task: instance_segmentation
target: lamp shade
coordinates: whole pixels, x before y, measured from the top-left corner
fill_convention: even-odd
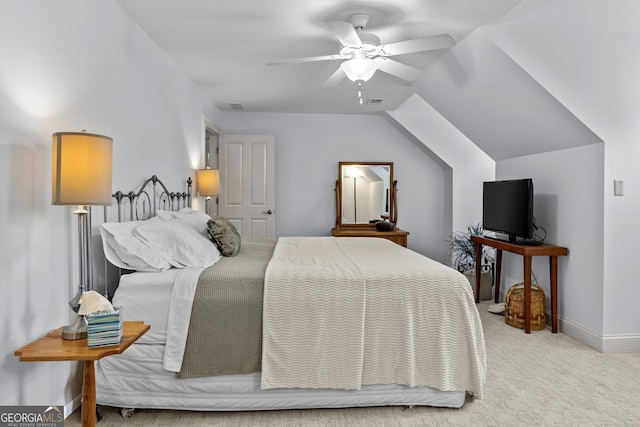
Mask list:
[[[219,195],[220,183],[219,175],[219,171],[214,169],[201,169],[197,171],[198,189],[200,195],[206,197]]]
[[[52,205],[112,205],[112,149],[113,141],[111,137],[83,132],[59,132],[53,134],[52,175]]]
[[[371,59],[361,58],[353,58],[342,63],[340,66],[349,79],[355,82],[358,81],[368,81],[373,75],[378,68],[378,63]]]

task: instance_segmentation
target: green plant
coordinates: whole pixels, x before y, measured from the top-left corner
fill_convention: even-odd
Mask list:
[[[480,223],[468,225],[465,231],[457,231],[452,233],[448,240],[451,259],[455,268],[461,272],[475,271],[476,261],[475,245],[470,239],[470,235],[477,235],[484,236],[485,232],[481,222]],[[486,266],[490,268],[489,265],[493,260],[493,249],[484,247],[483,250],[483,267]]]

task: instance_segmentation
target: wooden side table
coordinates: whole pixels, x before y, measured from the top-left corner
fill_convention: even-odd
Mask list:
[[[531,265],[533,256],[548,256],[550,265],[551,313],[552,333],[557,333],[558,327],[557,313],[558,263],[558,256],[564,256],[568,255],[568,248],[547,244],[534,245],[530,246],[511,243],[476,235],[469,236],[475,245],[476,255],[476,287],[477,291],[476,298],[476,302],[479,302],[480,279],[482,246],[485,245],[496,248],[496,266],[495,301],[497,304],[499,297],[501,273],[502,253],[505,251],[523,256],[523,265],[525,333],[530,333],[531,291]]]
[[[365,227],[337,227],[332,229],[332,235],[336,237],[369,237],[384,238],[407,248],[409,232],[397,228],[392,231],[378,231],[373,227],[363,226]]]
[[[94,362],[106,356],[122,353],[145,333],[149,330],[150,326],[140,321],[123,322],[123,332],[121,342],[117,345],[89,348],[87,344],[87,339],[73,340],[62,340],[62,327],[50,332],[43,337],[15,351],[14,355],[19,357],[20,362],[55,361],[84,361],[84,371],[82,397],[82,427],[94,427],[96,423],[96,396]]]

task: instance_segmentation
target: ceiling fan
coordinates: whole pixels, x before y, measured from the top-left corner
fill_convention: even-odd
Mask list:
[[[343,60],[338,69],[325,83],[325,87],[335,86],[342,81],[345,76],[351,80],[360,84],[370,79],[377,70],[384,72],[407,81],[413,81],[418,79],[424,71],[389,58],[392,56],[452,47],[455,43],[455,39],[449,34],[443,34],[425,38],[412,39],[388,44],[380,44],[380,39],[375,35],[365,31],[370,18],[368,14],[360,13],[349,16],[349,22],[333,20],[325,22],[329,29],[342,45],[338,54],[272,61],[266,65],[275,65],[323,61]]]

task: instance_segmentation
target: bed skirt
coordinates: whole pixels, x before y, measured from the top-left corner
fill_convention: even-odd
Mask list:
[[[235,411],[355,407],[420,405],[440,407],[459,408],[465,403],[465,391],[442,391],[428,387],[409,387],[401,385],[386,385],[364,386],[359,390],[307,389],[280,389],[260,390],[261,373],[180,379],[176,375],[161,368],[165,345],[134,344],[123,354],[102,359],[96,363],[96,382],[97,404],[122,408],[147,408],[204,411]]]

